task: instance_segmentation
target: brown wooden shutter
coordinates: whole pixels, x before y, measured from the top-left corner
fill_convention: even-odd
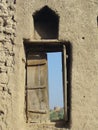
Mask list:
[[[62,59],[62,64],[63,68],[62,66],[63,70],[63,86],[64,100],[64,118],[66,122],[67,120],[67,115],[68,117],[67,112],[67,74],[66,61],[66,47],[67,46],[63,45]]]
[[[33,122],[41,122],[43,120],[48,120],[49,117],[48,112],[48,91],[47,74],[47,54],[45,53],[35,53],[31,52],[33,53],[29,53],[27,57],[27,109],[28,121]]]

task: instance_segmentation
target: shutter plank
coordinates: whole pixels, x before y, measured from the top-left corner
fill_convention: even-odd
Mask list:
[[[40,88],[44,86],[45,88],[47,84],[47,65],[45,64],[41,65],[33,66],[28,66],[27,69],[27,88]]]
[[[46,92],[47,94],[46,89],[37,89],[35,90],[27,90],[28,96],[27,94],[28,106],[27,107],[28,111],[34,112],[35,110],[35,112],[38,111],[42,112],[42,111],[46,112],[48,108],[47,101],[47,97],[48,99]]]
[[[30,59],[32,60],[27,60],[27,64],[28,66],[41,65],[46,64],[46,60],[45,59],[39,60],[34,60]]]

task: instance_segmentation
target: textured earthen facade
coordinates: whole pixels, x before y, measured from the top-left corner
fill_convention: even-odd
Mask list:
[[[98,1],[96,0],[46,0],[0,0],[0,130],[97,130],[98,128]],[[42,41],[41,37],[37,34],[34,25],[34,19],[33,15],[38,11],[46,6],[53,10],[59,17],[59,25],[57,41],[65,41],[70,43],[71,47],[71,60],[70,81],[71,85],[70,98],[70,124],[66,127],[57,127],[54,123],[41,121],[41,123],[31,123],[27,122],[26,115],[26,102],[25,97],[26,89],[26,68],[25,70],[26,62],[26,55],[25,50],[24,41],[29,39],[29,41]]]

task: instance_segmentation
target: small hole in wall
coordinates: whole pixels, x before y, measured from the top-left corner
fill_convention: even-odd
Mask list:
[[[3,115],[4,115],[4,113],[1,109],[0,111],[0,116]]]
[[[14,0],[14,4],[16,4],[16,0]]]
[[[8,0],[6,0],[6,3],[8,3]]]
[[[83,41],[85,38],[86,37],[82,37]]]
[[[2,90],[5,91],[5,87],[3,87]]]
[[[7,21],[5,20],[4,19],[3,27],[6,27],[7,25]]]

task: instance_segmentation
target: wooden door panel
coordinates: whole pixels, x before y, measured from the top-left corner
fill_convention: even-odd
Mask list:
[[[27,88],[42,88],[47,86],[47,66],[45,63],[44,65],[34,66],[28,66],[27,69],[27,80],[28,78],[27,83]]]
[[[31,112],[46,113],[47,113],[48,106],[47,103],[48,102],[47,99],[48,99],[47,94],[47,90],[45,89],[36,89],[34,90],[27,90],[28,95],[27,96],[28,105],[27,108],[30,113],[31,110]]]
[[[33,66],[32,68],[32,66],[28,66],[27,69],[27,88],[34,88],[39,87],[39,81],[38,83],[39,76],[38,67],[37,66]]]
[[[41,122],[42,118],[47,117],[46,119],[48,119],[49,115],[48,117],[48,91],[47,74],[47,57],[46,53],[32,53],[34,52],[30,53],[27,57],[28,57],[27,62],[27,89],[26,87],[27,91],[27,106],[28,120],[31,122],[38,121],[39,123],[39,119]],[[38,120],[37,119],[38,116]]]

